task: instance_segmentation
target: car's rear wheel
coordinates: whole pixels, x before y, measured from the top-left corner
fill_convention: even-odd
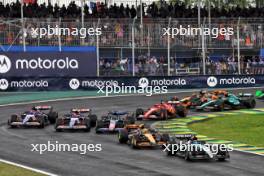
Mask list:
[[[186,152],[185,155],[184,159],[187,161],[190,161],[189,152]]]
[[[144,110],[141,108],[137,108],[136,111],[135,115],[136,115],[137,120],[141,120],[143,119],[138,117],[141,115],[144,115]]]
[[[85,119],[86,129],[83,131],[88,132],[90,132],[91,127],[91,123],[90,119]]]
[[[39,119],[39,124],[40,122],[39,128],[44,128],[45,126],[45,120],[43,116],[38,116],[40,117],[35,117]]]
[[[187,115],[187,109],[183,106],[179,106],[177,109],[177,114],[181,117],[186,117]]]
[[[52,111],[48,114],[48,118],[50,122],[50,124],[54,124],[55,123],[57,118],[58,118],[58,113],[54,111]]]
[[[55,124],[55,128],[56,132],[61,132],[62,130],[63,129],[58,129],[58,126],[61,124],[62,120],[61,118],[57,118]]]

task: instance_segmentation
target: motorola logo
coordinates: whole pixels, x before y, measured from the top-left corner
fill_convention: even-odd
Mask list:
[[[11,68],[11,63],[10,59],[6,56],[4,55],[0,55],[0,73],[7,73]]]
[[[5,79],[0,79],[0,90],[6,90],[8,88],[9,84],[7,80]]]
[[[147,87],[149,84],[149,80],[147,78],[143,77],[141,79],[140,77],[138,84],[140,85],[138,86],[144,88]]]
[[[78,89],[80,85],[80,81],[77,79],[74,78],[70,80],[69,84],[70,88],[74,90]]]
[[[207,81],[207,85],[210,87],[215,87],[217,85],[218,81],[216,77],[212,76],[208,77]]]

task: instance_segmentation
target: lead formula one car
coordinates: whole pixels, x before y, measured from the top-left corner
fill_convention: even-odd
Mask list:
[[[137,119],[138,120],[166,120],[171,118],[182,117],[186,117],[187,115],[187,108],[184,106],[178,101],[170,101],[166,102],[162,102],[158,104],[153,105],[153,106],[146,110],[144,110],[141,108],[136,109],[135,116]]]
[[[222,96],[212,96],[212,98],[208,98],[208,101],[201,105],[202,106],[197,106],[196,109],[198,111],[217,111],[230,110],[234,110],[246,108],[248,109],[255,108],[256,104],[256,101],[253,95],[248,93],[240,93],[239,95],[235,95],[231,93],[226,94],[228,95]]]
[[[55,123],[57,118],[58,118],[58,112],[54,111],[52,106],[35,106],[31,109],[27,111],[26,111],[21,114],[14,114],[10,116],[12,117],[8,120],[8,124],[11,128],[24,127],[33,127],[44,128],[46,125],[53,124]]]
[[[95,129],[96,133],[112,133],[119,132],[119,130],[123,129],[125,125],[129,124],[133,124],[135,123],[135,119],[132,114],[122,111],[109,111],[107,115],[103,115],[99,121],[98,119],[96,125]]]
[[[225,161],[226,159],[230,159],[229,150],[227,146],[223,144],[209,144],[204,141],[201,141],[197,139],[197,137],[191,134],[177,134],[179,135],[170,136],[168,141],[167,142],[165,150],[168,156],[176,156],[181,157],[188,161],[195,160],[212,160]]]
[[[89,132],[92,126],[93,127],[94,127],[96,123],[97,117],[94,113],[93,115],[91,109],[82,109],[74,108],[73,110],[72,108],[69,114],[62,115],[64,116],[58,118],[55,125],[55,130],[58,132],[60,132],[64,130],[84,130],[85,132]]]

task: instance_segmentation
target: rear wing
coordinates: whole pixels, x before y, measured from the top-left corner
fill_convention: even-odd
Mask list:
[[[35,106],[31,109],[40,110],[51,110],[52,108],[52,106],[47,106],[43,105],[45,106]]]
[[[74,108],[70,110],[72,111],[70,112],[76,112],[83,113],[87,113],[91,111],[91,109],[87,108]]]

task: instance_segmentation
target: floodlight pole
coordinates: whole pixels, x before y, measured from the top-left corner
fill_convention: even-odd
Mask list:
[[[170,35],[167,35],[167,54],[168,60],[167,65],[168,63],[167,68],[167,75],[170,76]],[[169,19],[168,26],[168,30],[170,28],[171,24],[171,16]]]
[[[237,25],[237,43],[238,57],[238,72],[240,76],[241,72],[241,68],[240,61],[241,63],[240,52],[240,36],[239,27],[240,21],[240,17],[239,17]]]
[[[21,19],[22,33],[23,47],[23,51],[26,52],[26,47],[25,34],[26,30],[25,32],[24,18],[23,8],[24,6],[24,0],[20,0],[21,6]]]
[[[134,32],[135,29],[134,28],[136,17],[133,19],[132,28],[132,75],[135,76],[135,30]]]
[[[84,27],[84,0],[81,0],[81,20],[82,30]],[[81,43],[82,41],[82,45],[84,45],[84,38],[82,38]]]
[[[99,58],[100,60],[99,49],[99,35],[96,35],[96,48],[97,62],[97,77],[101,76],[100,75],[100,62]],[[100,22],[100,18],[98,20],[97,27],[98,29]]]

